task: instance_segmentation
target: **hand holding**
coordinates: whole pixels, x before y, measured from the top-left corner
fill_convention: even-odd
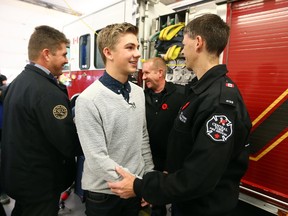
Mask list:
[[[134,192],[133,188],[133,184],[135,179],[135,176],[130,173],[125,171],[121,168],[120,167],[116,167],[116,172],[122,176],[124,178],[120,181],[116,182],[108,182],[108,186],[110,187],[111,191],[122,198],[126,198],[125,199],[132,197],[135,197],[136,195]]]
[[[143,207],[151,204],[149,204],[149,203],[142,198],[141,203],[141,207]]]

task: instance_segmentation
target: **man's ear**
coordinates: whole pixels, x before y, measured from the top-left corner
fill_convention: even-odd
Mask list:
[[[43,59],[47,62],[49,61],[49,56],[50,52],[49,49],[43,49],[42,52]]]
[[[107,47],[106,46],[103,50],[103,52],[107,60],[113,60],[113,57],[111,52],[109,48]]]
[[[196,47],[197,51],[198,49],[202,49],[204,45],[204,41],[202,37],[198,35],[197,37],[196,35]]]
[[[163,77],[164,73],[163,69],[161,68],[157,71],[159,71],[159,77]]]

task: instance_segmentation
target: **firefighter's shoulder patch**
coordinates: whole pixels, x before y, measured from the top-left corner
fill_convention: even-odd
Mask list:
[[[56,105],[53,109],[53,114],[55,118],[61,120],[61,119],[65,119],[67,117],[68,113],[68,112],[67,108],[63,105]]]
[[[227,116],[223,115],[214,115],[213,117],[206,122],[206,132],[209,137],[214,141],[220,142],[224,142],[232,135],[233,131],[233,127],[232,123],[228,118]]]
[[[228,80],[226,80],[221,87],[220,103],[228,105],[233,106],[235,107],[237,103],[237,89],[235,85],[232,81]]]

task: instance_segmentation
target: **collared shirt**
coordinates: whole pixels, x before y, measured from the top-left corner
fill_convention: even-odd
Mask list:
[[[102,77],[99,78],[99,81],[105,86],[109,89],[116,93],[117,94],[122,94],[124,98],[128,103],[129,101],[129,94],[131,91],[131,87],[128,81],[123,84],[117,80],[112,77],[105,71]]]
[[[151,89],[149,90],[149,94],[154,104],[161,104],[164,96],[167,92],[165,88],[161,91],[162,92],[156,93]]]
[[[58,83],[58,81],[50,71],[46,68],[36,63],[32,62],[30,62],[30,64],[35,66],[44,71],[57,85]]]
[[[51,72],[46,68],[40,65],[33,62],[31,62],[29,63],[39,68],[44,71],[47,75],[51,74]],[[52,76],[53,76],[53,75],[52,74]]]

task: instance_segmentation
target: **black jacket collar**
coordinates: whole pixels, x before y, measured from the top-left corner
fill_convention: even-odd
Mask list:
[[[25,69],[31,70],[37,72],[37,74],[38,74],[46,78],[52,82],[53,83],[57,84],[53,78],[53,77],[50,76],[45,72],[38,67],[34,66],[36,65],[31,64],[27,64],[25,67]]]
[[[220,77],[224,76],[228,71],[226,65],[222,64],[221,65],[217,65],[208,70],[198,81],[194,79],[198,79],[196,78],[193,79],[191,86],[192,92],[193,90],[195,94],[199,94],[206,90],[208,87]]]
[[[173,93],[176,89],[176,88],[173,83],[168,82],[166,81],[164,89],[163,88],[162,92],[165,91],[165,95],[167,95]],[[149,93],[153,91],[152,89],[146,88],[145,91],[145,93]]]

